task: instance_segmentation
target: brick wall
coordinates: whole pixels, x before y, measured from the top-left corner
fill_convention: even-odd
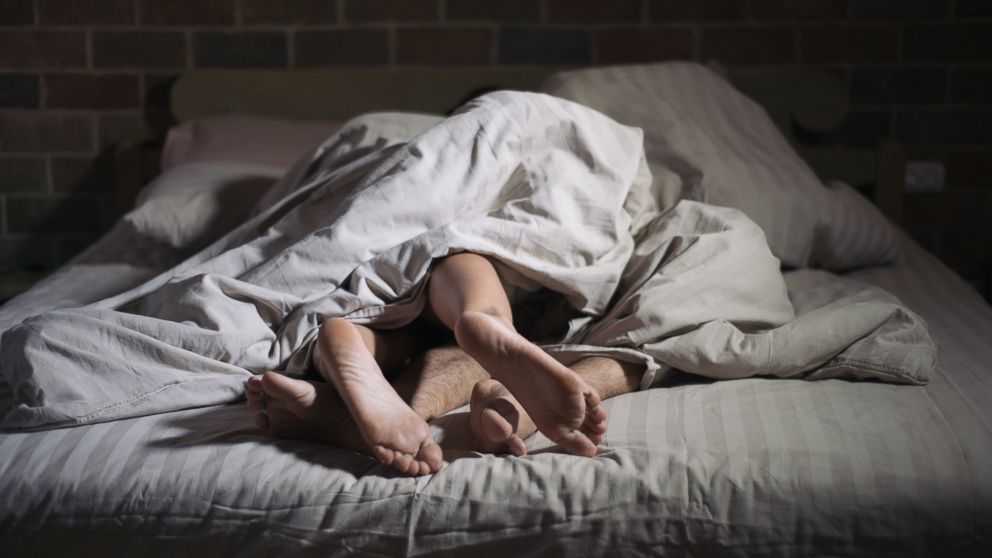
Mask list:
[[[0,264],[5,268],[30,266],[52,268],[89,242],[113,220],[109,153],[124,138],[159,137],[170,122],[166,107],[167,88],[177,74],[196,67],[314,67],[340,65],[605,64],[673,59],[716,60],[728,65],[807,65],[834,69],[848,79],[854,109],[842,135],[850,145],[872,145],[890,136],[908,145],[911,158],[943,161],[947,166],[947,189],[944,193],[906,195],[907,226],[921,242],[971,279],[982,280],[992,252],[992,0],[143,0],[0,0]]]

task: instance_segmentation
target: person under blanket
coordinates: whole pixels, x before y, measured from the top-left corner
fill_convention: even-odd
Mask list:
[[[461,253],[442,258],[432,267],[425,310],[428,320],[439,321],[452,331],[460,348],[483,368],[461,365],[424,370],[418,388],[427,378],[436,391],[414,388],[406,402],[382,373],[407,360],[416,347],[408,331],[376,331],[340,318],[331,318],[320,326],[313,354],[313,365],[327,384],[308,382],[272,372],[250,378],[245,386],[248,405],[256,411],[255,424],[274,435],[314,439],[366,453],[404,473],[421,476],[437,471],[443,466],[442,451],[434,441],[426,421],[463,404],[471,392],[471,424],[479,450],[522,455],[527,451],[522,439],[537,429],[569,453],[592,457],[605,429],[606,412],[602,409],[600,388],[611,396],[635,389],[644,367],[627,365],[601,356],[578,362],[575,370],[567,368],[518,333],[514,327],[509,300],[490,261],[475,253]],[[469,372],[459,379],[458,368],[468,368]]]

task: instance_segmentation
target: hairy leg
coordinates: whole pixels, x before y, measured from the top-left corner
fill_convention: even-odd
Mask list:
[[[275,372],[249,378],[246,388],[247,405],[257,412],[255,419],[257,425],[275,436],[316,441],[371,455],[373,451],[363,437],[345,403],[330,383],[297,380]],[[450,410],[468,404],[474,383],[490,376],[479,364],[456,346],[444,346],[429,349],[414,358],[403,370],[394,382],[393,387],[402,400],[424,421],[430,421]],[[370,351],[378,353],[385,363],[403,361],[406,357],[400,354],[385,355],[380,351],[389,336],[378,337],[378,332],[369,330],[366,336],[373,338],[367,345]]]
[[[569,453],[590,456],[596,453],[595,443],[590,437],[602,430],[605,419],[598,393],[577,374],[561,364],[523,337],[514,329],[509,301],[492,264],[482,256],[470,253],[461,253],[444,258],[435,265],[428,288],[430,307],[439,320],[453,331],[459,345],[512,393],[539,430]]]
[[[485,379],[478,382],[473,390],[471,401],[471,424],[475,437],[476,450],[491,453],[511,453],[518,456],[527,453],[523,440],[535,432],[536,427],[521,405],[505,387],[495,379]],[[572,370],[605,399],[637,390],[645,366],[621,361],[606,357],[586,357],[572,366]],[[590,424],[588,438],[598,445],[605,430],[605,424],[600,423],[598,427]]]
[[[410,406],[419,417],[428,422],[451,410],[469,403],[473,387],[479,381],[489,378],[489,374],[473,359],[457,346],[442,346],[427,350],[413,359],[400,376],[394,381],[393,386],[396,391]]]

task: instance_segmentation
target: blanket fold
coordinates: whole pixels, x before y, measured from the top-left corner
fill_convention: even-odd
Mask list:
[[[13,395],[3,405],[2,428],[17,429],[72,425],[232,401],[240,397],[247,375],[273,369],[301,373],[309,364],[309,346],[321,322],[336,315],[379,328],[401,327],[415,319],[424,306],[425,287],[433,260],[463,250],[490,256],[513,303],[542,290],[553,294],[561,315],[541,339],[549,353],[566,362],[597,353],[646,362],[645,387],[676,369],[721,379],[759,375],[864,378],[924,384],[935,353],[922,321],[884,293],[846,284],[814,309],[796,316],[790,298],[790,281],[782,275],[760,229],[739,211],[686,201],[661,211],[653,193],[640,129],[623,126],[581,105],[539,94],[500,92],[484,96],[442,122],[424,119],[402,136],[377,114],[354,119],[288,174],[253,218],[186,261],[134,289],[83,308],[60,310],[31,318],[3,334],[0,367]],[[911,358],[891,347],[911,347]]]

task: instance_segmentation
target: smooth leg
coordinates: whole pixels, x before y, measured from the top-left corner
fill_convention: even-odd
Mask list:
[[[473,253],[461,253],[444,258],[435,265],[428,288],[430,308],[440,321],[452,330],[460,347],[477,361],[512,394],[539,430],[569,453],[588,456],[596,455],[596,444],[591,438],[603,429],[605,418],[598,393],[577,374],[561,364],[523,337],[514,329],[510,304],[493,266],[486,258]]]

